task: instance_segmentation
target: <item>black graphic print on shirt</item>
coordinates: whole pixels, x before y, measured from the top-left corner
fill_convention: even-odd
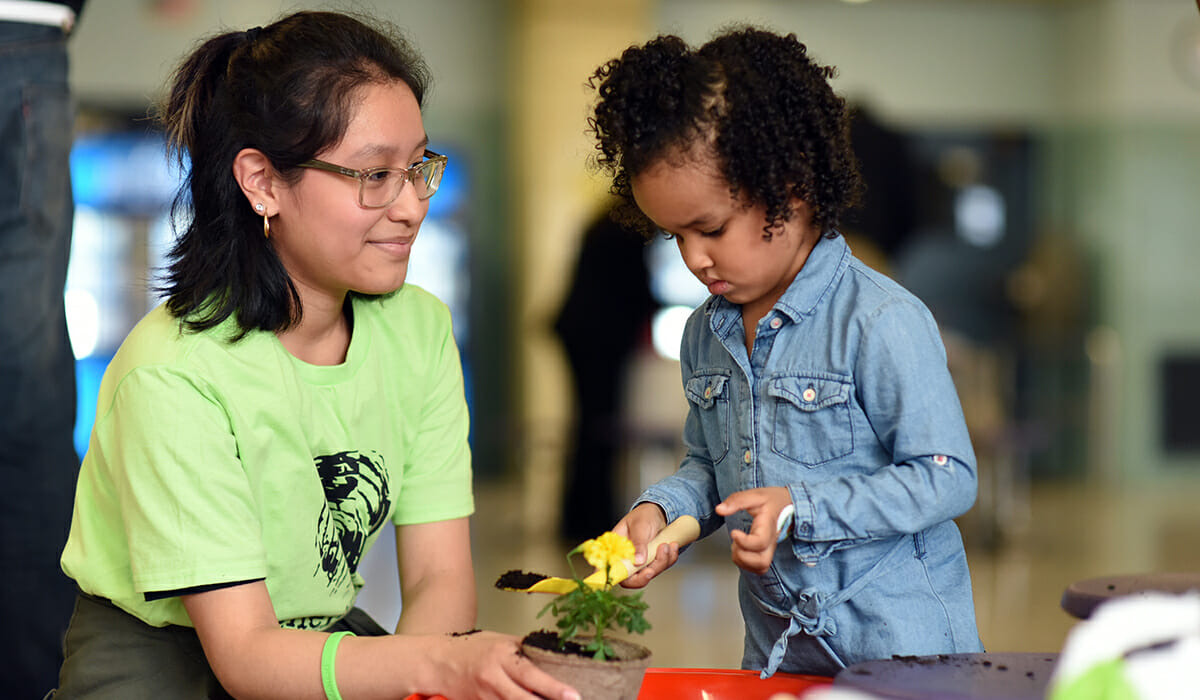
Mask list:
[[[374,452],[351,451],[315,457],[314,463],[325,492],[326,506],[322,508],[317,530],[317,546],[321,556],[319,569],[314,575],[324,575],[331,590],[346,584],[351,574],[356,572],[364,551],[367,538],[385,522],[390,505],[387,473],[382,456]]]

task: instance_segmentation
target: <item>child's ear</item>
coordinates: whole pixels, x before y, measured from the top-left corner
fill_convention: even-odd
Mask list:
[[[797,197],[793,197],[790,202],[792,220],[800,222],[806,234],[810,233],[813,226],[813,211],[807,202]]]
[[[278,176],[268,158],[258,149],[246,148],[237,153],[232,166],[233,174],[248,202],[258,216],[274,216],[279,210],[277,195]]]
[[[812,210],[806,201],[797,197],[793,197],[789,203],[793,217],[798,217],[798,219],[806,224],[811,224],[812,220]]]

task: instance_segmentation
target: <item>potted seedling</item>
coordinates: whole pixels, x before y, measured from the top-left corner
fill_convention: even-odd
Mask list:
[[[648,606],[639,592],[625,591],[618,584],[639,568],[633,565],[635,546],[625,537],[609,531],[581,544],[566,555],[572,578],[553,578],[514,570],[502,575],[495,585],[504,590],[553,593],[555,597],[538,613],[538,618],[548,613],[556,619],[557,630],[539,630],[526,635],[522,641],[522,652],[549,674],[573,686],[588,700],[632,700],[636,698],[645,672],[651,662],[651,651],[645,646],[617,637],[613,633],[641,634],[651,627],[644,616]],[[686,517],[677,520],[662,531],[647,547],[648,554],[652,557],[659,544],[666,542],[689,543],[697,537],[700,528],[694,519]],[[580,577],[576,571],[574,557],[579,554],[596,569],[590,576]]]

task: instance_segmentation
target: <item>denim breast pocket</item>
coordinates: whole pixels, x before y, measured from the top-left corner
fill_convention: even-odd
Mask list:
[[[714,464],[724,458],[728,451],[730,426],[729,419],[729,374],[725,371],[698,371],[685,384],[685,394],[693,412],[698,418],[703,431],[710,458]]]
[[[814,467],[850,454],[855,447],[851,411],[852,382],[821,376],[799,376],[776,377],[767,384],[768,395],[774,400],[773,451],[787,459],[805,466]]]

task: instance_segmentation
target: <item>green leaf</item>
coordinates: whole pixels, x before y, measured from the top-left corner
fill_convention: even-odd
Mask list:
[[[604,639],[606,632],[613,627],[619,627],[633,634],[643,634],[650,626],[643,616],[649,605],[641,600],[641,592],[622,596],[609,587],[594,589],[576,578],[578,585],[576,589],[557,597],[539,611],[538,618],[549,611],[555,618],[562,644],[591,630],[594,640],[585,648],[601,659],[613,656],[612,648]]]

